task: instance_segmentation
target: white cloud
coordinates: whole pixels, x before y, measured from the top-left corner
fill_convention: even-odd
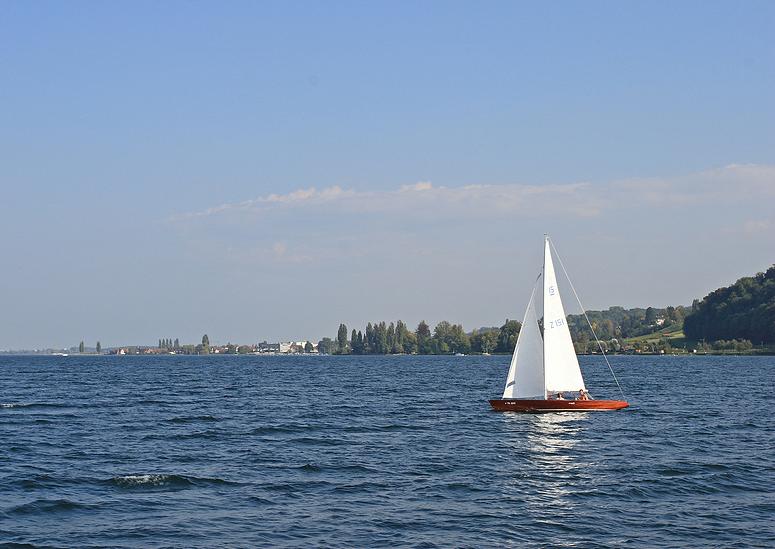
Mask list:
[[[581,217],[595,216],[607,209],[619,208],[623,202],[683,207],[716,201],[745,200],[751,195],[775,196],[775,165],[732,164],[724,167],[679,176],[624,179],[606,183],[591,183],[585,182],[556,185],[490,184],[474,184],[457,187],[436,186],[429,181],[422,181],[392,190],[368,190],[344,189],[337,185],[320,189],[309,187],[282,194],[275,193],[248,200],[223,204],[198,211],[175,215],[171,219],[176,221],[241,213],[267,212],[278,209],[317,208],[325,207],[326,211],[410,213],[420,210],[426,215],[485,215],[519,213],[530,215],[560,213]]]
[[[319,191],[314,187],[296,190],[286,194],[279,194],[273,193],[265,196],[239,202],[226,203],[199,211],[173,215],[170,219],[176,221],[201,217],[206,217],[237,212],[253,211],[266,208],[272,205],[287,205],[326,202],[354,194],[354,191],[346,191],[338,186],[332,186]]]
[[[600,210],[600,203],[595,194],[583,192],[590,186],[584,183],[539,186],[510,184],[501,185],[481,184],[454,187],[434,186],[431,182],[424,181],[409,185],[403,185],[394,190],[382,191],[361,191],[333,186],[319,190],[314,187],[296,190],[286,194],[272,194],[240,202],[226,203],[199,211],[180,214],[170,217],[174,222],[207,217],[215,217],[238,213],[252,213],[315,207],[325,207],[326,211],[365,212],[376,212],[397,214],[422,212],[426,215],[488,215],[520,212],[529,215],[544,212],[562,212],[580,216],[596,215]]]
[[[698,205],[710,202],[748,200],[752,195],[761,196],[775,196],[775,166],[750,164],[731,164],[723,167],[679,176],[630,179],[614,182],[610,186],[613,193],[626,193],[634,198],[652,204],[666,206],[685,206]]]
[[[315,201],[319,202],[333,200],[345,196],[352,193],[352,191],[344,191],[340,186],[333,186],[319,191],[313,187],[306,189],[302,189],[286,194],[271,194],[264,198],[259,198],[252,201],[247,201],[252,205],[267,203],[279,203],[283,204],[294,203],[299,203],[307,201]]]
[[[399,190],[402,192],[420,191],[424,191],[431,190],[433,186],[431,182],[418,182],[413,185],[405,185],[401,186]]]
[[[771,220],[765,219],[760,219],[758,220],[749,220],[743,223],[742,230],[743,234],[750,236],[757,236],[763,234],[773,234],[775,231],[775,226]]]

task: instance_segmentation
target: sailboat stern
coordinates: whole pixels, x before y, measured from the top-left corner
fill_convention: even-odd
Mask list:
[[[562,412],[612,411],[626,408],[630,405],[627,401],[617,400],[549,400],[507,399],[494,399],[488,401],[495,411],[531,413]]]

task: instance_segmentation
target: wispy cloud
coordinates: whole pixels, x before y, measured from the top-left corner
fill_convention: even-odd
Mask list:
[[[405,192],[419,191],[417,192],[432,190],[433,186],[431,182],[425,181],[421,182],[418,182],[412,185],[404,185],[400,187],[400,191]]]
[[[600,206],[594,194],[582,192],[590,186],[586,183],[541,186],[508,184],[504,185],[480,184],[457,187],[435,186],[430,182],[422,181],[409,185],[404,185],[392,190],[364,191],[333,186],[318,190],[314,187],[296,190],[285,194],[274,193],[245,201],[227,203],[197,211],[173,215],[171,221],[181,221],[240,213],[255,213],[279,210],[325,207],[329,211],[335,210],[365,212],[410,213],[422,210],[427,216],[441,213],[468,214],[484,214],[517,212],[532,213],[539,211],[560,211],[580,216],[597,215]]]
[[[744,223],[743,228],[744,233],[751,236],[761,234],[767,233],[771,234],[775,229],[771,220],[749,220]]]
[[[585,182],[549,185],[497,184],[477,184],[455,187],[435,185],[427,180],[402,186],[391,190],[369,190],[345,189],[337,185],[323,188],[307,187],[283,194],[274,193],[243,201],[225,203],[197,211],[173,215],[170,220],[180,221],[242,213],[258,213],[276,210],[314,208],[329,211],[381,212],[398,214],[422,212],[429,216],[448,214],[459,215],[486,215],[515,213],[532,214],[560,213],[581,217],[595,216],[607,209],[619,207],[622,201],[667,206],[686,206],[714,201],[746,199],[750,194],[775,197],[775,165],[733,164],[724,167],[680,176],[637,178],[597,183]]]
[[[775,233],[775,222],[771,219],[748,219],[733,226],[726,226],[723,231],[725,234],[745,237],[751,239],[757,239],[763,237],[767,237]]]
[[[273,193],[265,196],[239,202],[225,203],[199,211],[173,215],[170,219],[175,221],[200,217],[206,217],[233,212],[247,211],[265,209],[274,205],[298,205],[324,202],[354,194],[354,191],[346,191],[338,186],[332,186],[319,191],[314,187],[296,190],[286,194],[277,194]]]
[[[747,200],[752,196],[775,197],[775,166],[751,164],[732,164],[727,166],[679,176],[628,179],[615,182],[610,185],[611,191],[626,193],[634,198],[654,205],[671,206],[680,206],[701,205],[710,202]]]

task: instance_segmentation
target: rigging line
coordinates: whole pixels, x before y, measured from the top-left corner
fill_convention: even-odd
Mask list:
[[[604,350],[601,343],[596,334],[589,319],[585,309],[565,268],[561,258],[554,245],[553,241],[549,239],[550,244],[557,258],[581,309],[584,316],[597,343],[600,350],[622,396],[622,400],[626,400],[624,393]]]

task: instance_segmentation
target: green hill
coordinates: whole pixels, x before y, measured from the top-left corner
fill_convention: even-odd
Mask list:
[[[732,285],[715,290],[700,301],[695,301],[690,312],[684,320],[684,331],[687,337],[698,341],[739,340],[747,340],[756,345],[775,343],[775,266],[771,266],[765,273],[759,273],[752,277],[741,278]]]

